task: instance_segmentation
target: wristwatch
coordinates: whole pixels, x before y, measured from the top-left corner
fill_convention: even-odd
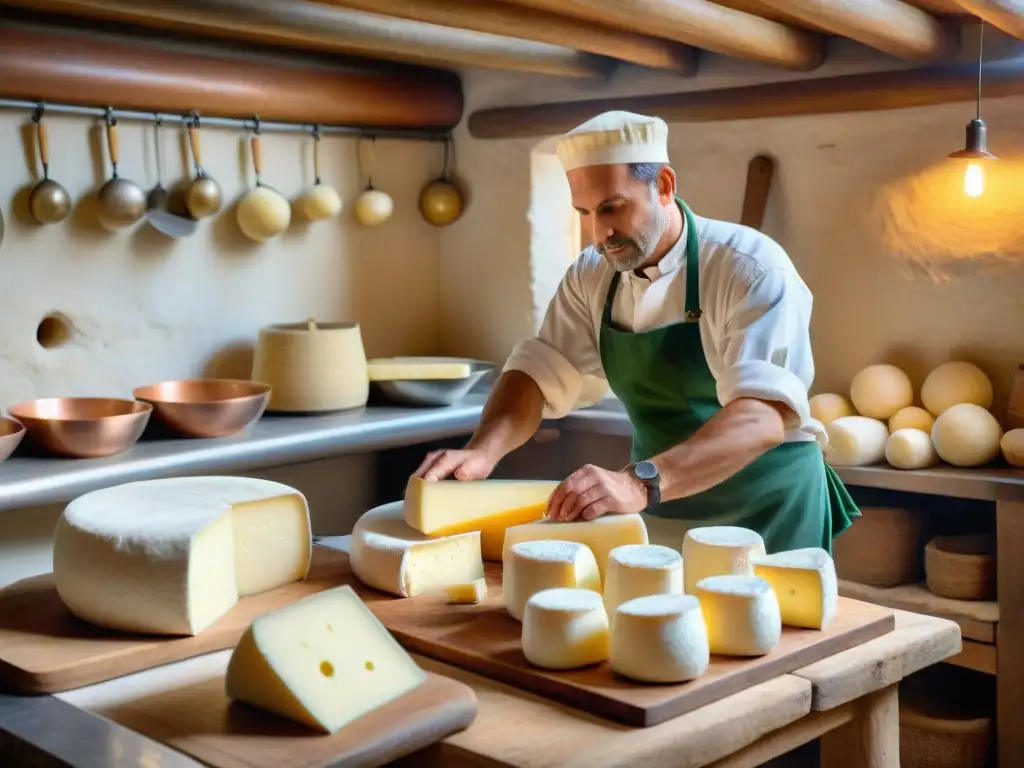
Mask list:
[[[660,475],[657,466],[652,462],[648,460],[644,460],[631,464],[628,468],[631,473],[645,486],[647,494],[647,508],[655,506],[659,504],[661,500],[660,483]]]

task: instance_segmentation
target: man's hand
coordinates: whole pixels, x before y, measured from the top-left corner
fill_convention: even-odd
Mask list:
[[[441,480],[453,475],[458,480],[477,480],[487,478],[495,468],[496,462],[484,451],[476,449],[447,449],[429,453],[413,475],[428,480]]]
[[[578,519],[592,520],[607,513],[638,513],[647,507],[647,491],[642,482],[626,471],[611,471],[591,465],[586,465],[572,474],[558,486],[549,499],[547,517],[553,520],[566,522]]]

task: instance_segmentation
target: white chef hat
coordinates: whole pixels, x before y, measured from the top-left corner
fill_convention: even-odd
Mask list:
[[[557,145],[556,150],[565,172],[583,166],[634,163],[669,163],[667,145],[668,131],[666,123],[662,119],[621,111],[609,111],[596,116],[562,136]]]

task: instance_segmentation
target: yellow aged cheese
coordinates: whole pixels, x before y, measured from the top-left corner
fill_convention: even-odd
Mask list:
[[[226,696],[328,733],[337,732],[348,724],[404,695],[424,682],[427,676],[348,585],[322,592],[257,618],[248,628],[231,655],[226,674]]]
[[[480,531],[482,556],[486,560],[500,562],[503,556],[503,548],[506,528],[539,520],[546,515],[547,500],[559,483],[551,481],[495,480],[466,481],[450,480],[430,481],[419,478],[411,478],[406,491],[404,511],[406,522],[414,529],[430,536],[446,536],[475,531]]]
[[[529,663],[540,668],[559,670],[574,669],[607,661],[609,645],[609,620],[599,593],[588,589],[576,588],[553,588],[534,593],[526,603],[521,634],[523,653]]]
[[[462,379],[468,377],[471,372],[471,364],[466,361],[451,360],[442,358],[420,357],[397,357],[395,358],[376,358],[368,361],[368,373],[370,381]]]
[[[825,630],[835,617],[838,603],[838,589],[836,573],[833,560],[823,548],[802,548],[754,558],[754,574],[768,582],[775,592],[779,605],[782,623],[789,626]]]
[[[771,585],[763,578],[752,576],[728,575],[707,577],[698,582],[695,595],[699,600],[708,631],[709,647],[712,654],[739,656],[758,656],[768,654],[781,640],[781,617],[778,599]]]
[[[517,544],[508,549],[503,564],[503,579],[502,590],[503,602],[510,615],[517,620],[522,621],[527,601],[537,592],[560,587],[589,589],[600,593],[601,587],[600,573],[593,553],[587,546],[574,542],[551,540],[536,540]]]
[[[724,575],[751,575],[751,558],[756,555],[763,555],[765,551],[763,539],[757,532],[745,528],[733,526],[708,526],[689,530],[684,538],[682,549],[685,594],[695,594],[697,582],[706,577]]]
[[[488,588],[484,576],[469,582],[464,582],[447,586],[446,591],[448,598],[448,602],[452,604],[476,604],[483,600],[487,595]]]

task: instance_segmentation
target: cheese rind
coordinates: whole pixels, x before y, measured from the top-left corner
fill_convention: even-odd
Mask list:
[[[633,598],[658,594],[681,594],[683,590],[683,559],[679,552],[664,545],[626,545],[617,547],[610,552],[604,580],[603,595],[606,611],[613,617],[619,605]]]
[[[752,573],[750,558],[766,553],[762,537],[755,531],[735,526],[709,526],[689,530],[685,535],[682,547],[684,574],[684,592],[695,595],[697,582],[707,577],[723,575],[748,575]]]
[[[833,559],[823,548],[803,548],[755,558],[753,566],[754,574],[768,582],[774,590],[778,601],[783,625],[815,629],[826,629],[835,617],[838,604],[838,585]]]
[[[332,734],[363,716],[408,693],[426,680],[426,674],[347,585],[316,594],[255,619],[232,652],[225,677],[226,696]]]
[[[760,656],[769,653],[781,639],[781,617],[778,598],[768,581],[752,576],[726,575],[708,577],[698,582],[695,595],[699,600],[708,631],[709,647],[712,654],[736,656]]]
[[[79,618],[96,625],[122,631],[167,635],[195,635],[217,621],[244,596],[260,593],[305,578],[311,562],[312,542],[308,506],[302,494],[287,485],[261,479],[213,476],[172,478],[134,482],[86,493],[69,503],[58,521],[54,535],[53,568],[55,587],[65,606]]]
[[[483,576],[472,581],[449,585],[445,588],[449,604],[476,604],[482,601],[487,595],[488,590],[486,580]]]
[[[470,582],[483,577],[484,573],[480,550],[480,536],[477,531],[443,538],[434,538],[414,530],[405,523],[402,502],[393,502],[368,510],[355,522],[350,543],[350,561],[355,574],[365,585],[402,597],[409,597],[446,588],[450,585]]]
[[[603,662],[608,659],[609,643],[609,621],[600,594],[589,589],[573,588],[554,588],[537,592],[527,601],[524,612],[521,638],[523,653],[529,663],[540,668],[559,670],[575,669]]]
[[[544,590],[556,588],[579,588],[592,590],[600,594],[601,588],[600,573],[593,552],[585,545],[575,542],[552,540],[537,540],[516,544],[507,551],[503,564],[503,578],[502,591],[503,603],[509,614],[518,621],[522,621],[527,602],[533,595]]]
[[[610,648],[610,667],[617,673],[641,682],[660,683],[678,683],[696,679],[707,670],[710,660],[708,632],[698,598],[682,594],[657,594],[632,599],[620,605],[612,620]]]
[[[524,542],[548,539],[553,540],[573,541],[587,546],[594,554],[603,578],[606,571],[610,552],[617,547],[630,544],[645,545],[649,543],[646,525],[639,514],[608,514],[590,521],[560,522],[547,519],[508,528],[505,534],[504,548],[506,552],[514,545]]]
[[[559,483],[552,481],[499,480],[465,481],[451,480],[430,481],[414,477],[409,480],[405,497],[405,520],[412,528],[431,536],[440,537],[475,531],[480,531],[482,554],[485,560],[502,561],[505,531],[510,527],[541,520],[546,514],[547,500]]]

